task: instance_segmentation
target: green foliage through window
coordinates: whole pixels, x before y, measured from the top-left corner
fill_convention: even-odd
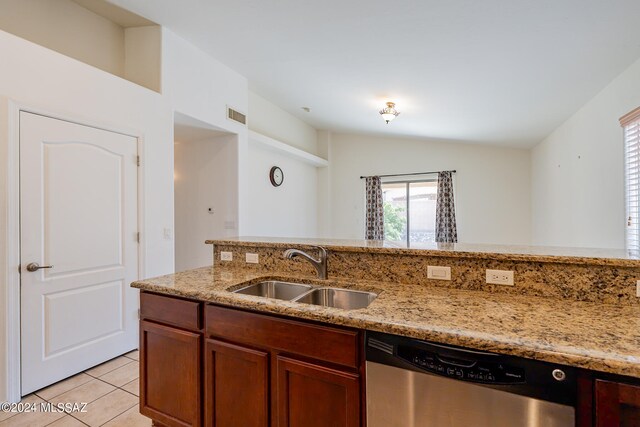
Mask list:
[[[403,208],[394,206],[388,202],[384,202],[383,206],[384,212],[384,226],[385,240],[398,241],[404,240],[405,236],[404,230],[406,229],[406,217],[402,215],[405,211]]]

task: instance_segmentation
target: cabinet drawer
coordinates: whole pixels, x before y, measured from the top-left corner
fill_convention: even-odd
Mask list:
[[[141,319],[146,319],[168,324],[191,330],[202,330],[201,314],[202,303],[172,297],[168,297],[144,292],[140,294],[140,315]]]
[[[318,325],[292,320],[211,305],[207,305],[205,309],[206,335],[210,337],[219,337],[264,348],[270,348],[319,360],[333,363],[353,368],[359,368],[359,335],[357,331],[346,330]]]

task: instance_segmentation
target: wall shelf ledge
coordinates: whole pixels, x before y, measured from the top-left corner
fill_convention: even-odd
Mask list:
[[[285,155],[312,165],[318,167],[327,167],[329,163],[327,160],[290,145],[267,136],[254,131],[248,131],[248,138],[250,143],[259,145],[270,150],[276,151]]]

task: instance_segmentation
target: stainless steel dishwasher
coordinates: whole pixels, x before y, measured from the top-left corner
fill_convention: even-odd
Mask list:
[[[575,427],[576,371],[569,367],[515,357],[443,345],[387,334],[366,332],[366,357],[367,427]]]

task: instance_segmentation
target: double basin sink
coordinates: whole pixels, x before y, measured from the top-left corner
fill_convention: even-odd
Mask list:
[[[349,310],[354,309],[366,308],[378,295],[371,292],[329,287],[316,287],[307,284],[295,283],[273,280],[268,280],[243,287],[231,292],[240,294],[256,296],[316,305],[327,307],[331,307]]]

